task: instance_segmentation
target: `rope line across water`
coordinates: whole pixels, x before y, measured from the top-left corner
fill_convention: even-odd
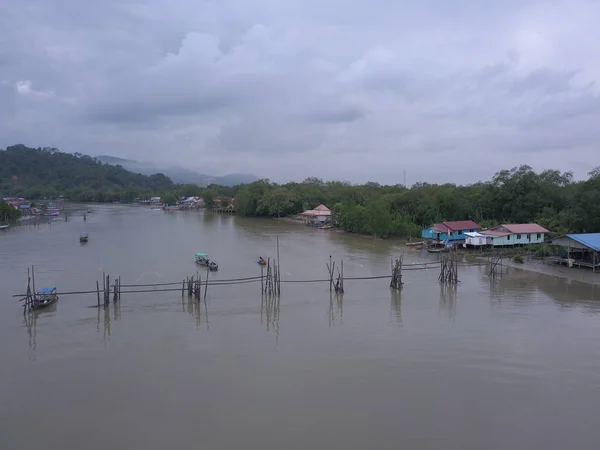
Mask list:
[[[218,280],[201,281],[200,286],[218,286],[242,284],[259,282],[267,277],[256,276],[258,277],[250,277],[231,279]],[[434,269],[440,268],[440,262],[433,262],[429,263],[422,263],[406,264],[401,267],[403,271]],[[183,291],[181,287],[176,288],[121,290],[119,294],[132,293],[172,292]],[[120,285],[121,288],[154,287],[167,286],[184,286],[183,282],[172,282],[168,283]],[[390,273],[385,275],[357,277],[344,277],[344,281],[373,280],[392,278]],[[280,280],[281,283],[323,283],[332,281],[328,278],[326,279],[300,280]],[[97,294],[98,290],[91,290],[87,291],[57,292],[58,295],[78,295]],[[459,264],[460,267],[469,267],[489,265],[485,263],[478,263],[474,264]],[[11,297],[26,297],[26,294],[16,294]],[[183,290],[187,292],[187,284]],[[25,298],[20,298],[19,301],[25,300]]]

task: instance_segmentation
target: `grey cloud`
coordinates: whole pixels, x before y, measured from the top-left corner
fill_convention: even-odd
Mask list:
[[[539,89],[547,94],[556,94],[562,92],[567,91],[571,88],[570,84],[573,77],[577,74],[577,70],[563,70],[559,71],[546,68],[542,68],[532,72],[526,76],[520,79],[514,81],[511,89],[513,93],[521,94],[527,91]]]
[[[273,179],[302,178],[306,175],[397,182],[398,171],[407,170],[411,180],[470,182],[489,175],[495,170],[521,162],[533,165],[557,150],[568,151],[573,164],[591,165],[593,145],[599,140],[600,115],[598,92],[600,33],[591,18],[600,15],[600,5],[590,0],[562,0],[541,4],[533,0],[500,2],[467,0],[429,0],[408,5],[381,0],[342,1],[290,0],[282,3],[265,0],[195,2],[182,0],[175,6],[166,0],[111,0],[92,4],[75,0],[7,2],[0,19],[0,146],[22,141],[35,146],[49,145],[92,154],[102,153],[159,163],[176,159],[201,162],[223,170],[245,172],[249,167]],[[467,169],[457,154],[470,155]],[[368,162],[357,155],[369,153]],[[340,155],[345,156],[343,168],[339,164]]]
[[[366,114],[364,110],[358,108],[348,107],[340,107],[335,109],[325,109],[316,112],[310,116],[311,120],[324,123],[336,123],[353,122],[365,117]]]

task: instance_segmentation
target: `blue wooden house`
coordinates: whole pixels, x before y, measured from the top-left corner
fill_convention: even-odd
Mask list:
[[[467,220],[469,221],[453,221],[434,224],[422,230],[422,237],[424,240],[443,241],[464,241],[466,238],[465,232],[475,232],[481,230],[482,227],[473,221]]]

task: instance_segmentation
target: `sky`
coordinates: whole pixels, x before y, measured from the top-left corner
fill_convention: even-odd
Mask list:
[[[94,156],[104,154],[147,162],[176,165],[211,174],[250,173],[279,182],[317,177],[355,182],[373,181],[392,184],[417,181],[467,183],[488,179],[499,170],[527,164],[538,170],[550,168],[573,172],[580,179],[600,163],[600,83],[600,0],[422,0],[414,3],[385,0],[105,0],[96,2],[76,0],[19,0],[0,3],[0,147],[20,143],[35,147],[48,146]]]

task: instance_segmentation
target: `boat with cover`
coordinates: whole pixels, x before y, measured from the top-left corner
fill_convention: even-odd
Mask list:
[[[195,262],[200,265],[205,266],[209,268],[209,270],[214,271],[218,270],[218,265],[216,262],[212,261],[209,259],[207,254],[205,253],[199,252],[195,254]]]
[[[32,304],[32,309],[37,310],[45,308],[57,302],[58,296],[56,291],[56,287],[47,287],[39,290]]]

